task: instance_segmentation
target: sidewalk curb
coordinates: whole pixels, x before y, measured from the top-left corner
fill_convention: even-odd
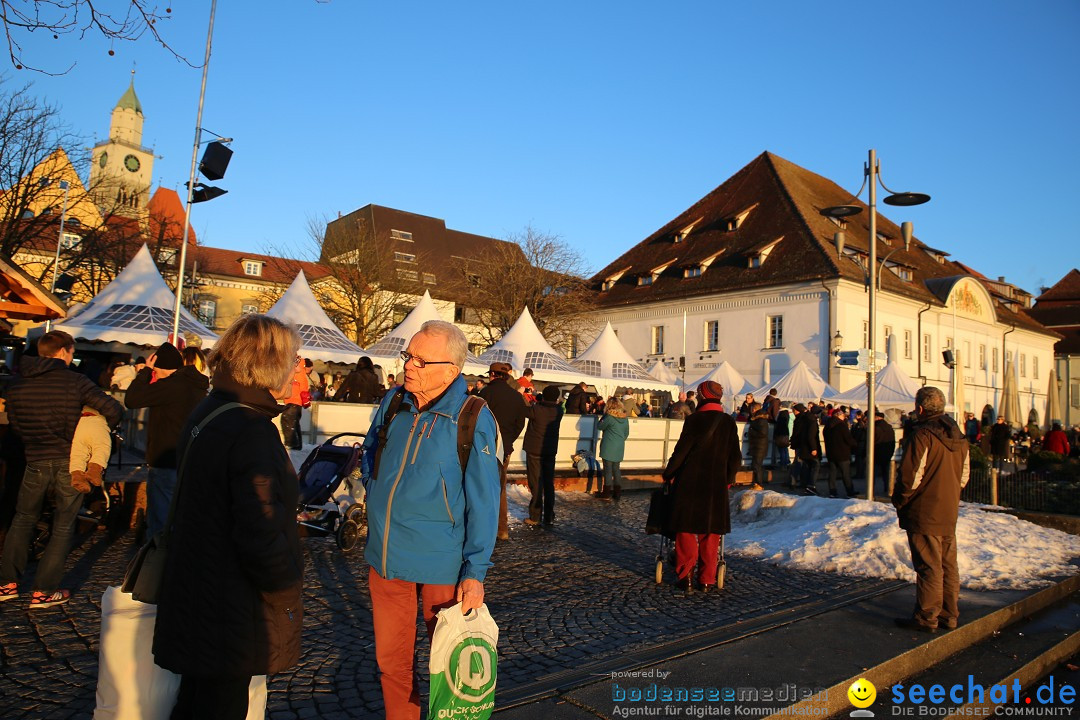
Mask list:
[[[1075,575],[918,646],[876,666],[827,688],[826,712],[821,712],[822,703],[820,699],[804,700],[784,708],[784,712],[764,716],[761,720],[790,720],[790,716],[816,714],[829,717],[850,709],[847,693],[849,686],[860,678],[865,678],[878,688],[888,687],[903,679],[932,666],[963,649],[988,637],[998,630],[1023,617],[1059,601],[1080,589],[1080,575]]]
[[[1028,687],[1036,680],[1041,677],[1063,660],[1070,657],[1080,649],[1080,631],[1071,635],[1061,642],[1049,649],[1008,676],[993,683],[988,683],[987,686],[999,684],[1007,685],[1015,679],[1019,680],[1021,687]],[[971,711],[977,708],[985,708],[984,717],[989,717],[1000,704],[988,702],[986,703],[970,703],[961,707],[961,713],[971,716],[976,715]]]

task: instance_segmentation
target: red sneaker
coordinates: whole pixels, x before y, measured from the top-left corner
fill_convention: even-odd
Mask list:
[[[19,595],[17,588],[17,583],[13,582],[5,585],[0,585],[0,602],[16,599]]]
[[[30,609],[50,607],[66,603],[71,599],[71,594],[69,590],[58,590],[49,595],[35,590],[32,594],[29,607]]]

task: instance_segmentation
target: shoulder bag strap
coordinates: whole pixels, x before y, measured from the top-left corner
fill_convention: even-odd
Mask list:
[[[229,402],[213,410],[199,423],[192,429],[190,438],[184,450],[178,469],[177,478],[174,488],[166,524],[161,533],[161,538],[158,544],[163,545],[167,543],[167,539],[171,531],[177,504],[177,500],[184,475],[184,468],[192,445],[200,433],[210,422],[223,413],[236,408],[245,407],[254,410],[257,409],[247,404],[236,402]]]

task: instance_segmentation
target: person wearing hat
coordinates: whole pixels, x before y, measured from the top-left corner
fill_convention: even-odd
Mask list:
[[[723,388],[719,383],[708,381],[698,386],[699,408],[685,420],[678,442],[663,472],[664,482],[670,482],[672,494],[669,527],[675,534],[677,585],[689,593],[693,588],[692,571],[698,566],[697,582],[702,590],[708,592],[716,586],[720,535],[730,532],[730,516],[728,486],[735,482],[736,474],[742,465],[741,441],[734,419],[722,409]]]
[[[497,537],[500,541],[509,539],[507,513],[506,486],[506,467],[513,450],[513,444],[524,428],[526,419],[526,404],[524,399],[512,377],[512,367],[509,363],[495,362],[490,364],[488,373],[489,383],[479,394],[494,414],[503,443],[505,455],[500,460],[500,508]]]
[[[148,408],[146,458],[148,467],[147,496],[147,531],[151,537],[164,528],[177,478],[177,447],[183,427],[192,411],[207,395],[210,380],[193,365],[185,365],[181,352],[169,342],[161,344],[129,385],[125,397],[125,404],[129,409]]]

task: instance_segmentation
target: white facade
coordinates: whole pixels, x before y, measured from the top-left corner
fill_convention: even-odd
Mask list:
[[[676,369],[680,355],[686,358],[685,378],[689,383],[704,375],[725,359],[753,384],[761,386],[780,377],[801,359],[818,372],[841,392],[865,381],[865,372],[833,366],[832,338],[839,329],[844,350],[867,347],[868,296],[862,284],[834,279],[761,289],[737,290],[708,297],[644,303],[632,306],[604,308],[602,318],[609,320],[629,353],[645,365],[659,360]],[[891,353],[905,372],[922,384],[935,385],[951,393],[951,370],[943,364],[942,351],[950,346],[957,355],[957,367],[964,384],[960,409],[980,415],[985,404],[1000,409],[1006,357],[1015,362],[1021,407],[1025,417],[1033,408],[1043,422],[1055,337],[997,321],[993,301],[983,284],[967,276],[956,281],[943,308],[884,291],[878,294],[876,345],[883,366],[887,336],[891,336]],[[656,346],[662,332],[663,347]]]

